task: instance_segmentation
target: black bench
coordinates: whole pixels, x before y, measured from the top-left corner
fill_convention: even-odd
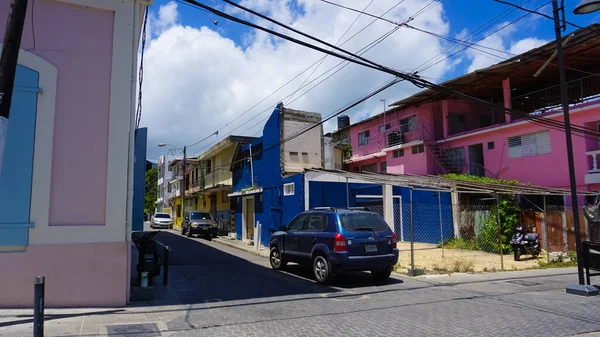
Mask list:
[[[600,242],[596,242],[584,241],[582,245],[583,254],[584,266],[586,273],[586,284],[591,286],[590,277],[593,276],[600,276]],[[591,269],[594,273],[590,273]]]

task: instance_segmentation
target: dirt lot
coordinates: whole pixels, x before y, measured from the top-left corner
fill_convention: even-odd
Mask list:
[[[422,243],[414,243],[414,252],[415,269],[421,269],[428,273],[473,272],[479,272],[507,270],[512,270],[529,269],[538,265],[538,260],[533,258],[529,255],[522,256],[521,261],[514,261],[513,254],[500,256],[500,254],[492,254],[481,251],[453,249],[445,249],[437,248],[437,245]],[[397,271],[403,273],[407,273],[411,263],[410,248],[410,243],[406,242],[400,242],[398,247],[400,251],[399,267]]]

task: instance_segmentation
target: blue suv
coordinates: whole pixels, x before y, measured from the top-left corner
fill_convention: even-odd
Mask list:
[[[397,237],[380,215],[373,212],[357,209],[338,209],[327,207],[320,207],[299,214],[286,226],[282,226],[279,231],[272,234],[270,240],[270,263],[273,269],[278,270],[284,269],[289,261],[303,265],[311,265],[316,281],[324,285],[342,271],[360,271],[369,270],[376,281],[381,282],[387,280],[398,261]]]

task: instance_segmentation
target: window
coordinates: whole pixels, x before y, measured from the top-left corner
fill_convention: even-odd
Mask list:
[[[304,152],[302,152],[302,161],[305,163],[309,163],[309,158],[308,153]]]
[[[309,214],[306,229],[308,231],[324,231],[326,228],[327,222],[327,218],[325,215],[321,214]]]
[[[370,172],[377,173],[377,165],[375,164],[369,164],[371,165],[367,165],[361,166],[361,172]]]
[[[167,186],[167,192],[170,193],[171,193],[171,188],[172,190],[171,186],[172,185],[168,183]]]
[[[343,213],[339,215],[342,226],[346,229],[350,231],[364,231],[368,232],[381,231],[385,230],[388,226],[381,216],[375,213],[353,213],[347,212],[349,213]]]
[[[494,149],[495,145],[494,147],[494,142],[488,142],[487,145],[488,150],[490,150]]]
[[[370,131],[368,130],[358,134],[358,145],[361,146],[367,145],[369,144],[370,136]]]
[[[551,147],[549,131],[540,132],[531,134],[508,138],[508,145],[509,149],[508,154],[509,158],[518,158],[527,156],[531,156],[550,153],[551,151]]]
[[[307,215],[305,214],[301,214],[292,220],[288,227],[288,230],[291,231],[298,231],[302,230],[302,228],[307,217]]]
[[[400,120],[400,130],[404,133],[416,130],[416,116],[410,116],[412,117],[405,118]]]
[[[222,203],[226,203],[230,200],[229,199],[227,195],[227,192],[225,191],[220,192],[222,193],[222,197],[221,201]]]
[[[160,218],[161,219],[169,219],[171,218],[169,214],[165,213],[157,213],[153,216],[158,219]]]
[[[386,125],[385,123],[385,127],[384,129],[384,125],[382,125],[379,127],[379,131],[382,132],[391,128],[391,124],[387,123]]]
[[[172,166],[168,166],[168,171],[171,172],[173,171],[173,167]]]
[[[465,151],[464,147],[457,147],[459,148],[455,148],[444,151],[445,162],[450,165],[451,165],[453,169],[460,170],[464,167],[465,163]]]
[[[383,161],[385,162],[380,163],[380,172],[383,173],[387,173],[387,162]]]
[[[420,145],[418,145],[412,146],[412,152],[413,156],[415,154],[423,153],[424,151],[424,145],[422,144]]]
[[[286,183],[288,184],[284,184],[283,187],[284,196],[290,196],[295,194],[295,187],[294,183]]]
[[[403,157],[404,155],[404,149],[398,149],[393,151],[393,158]]]
[[[299,157],[298,152],[289,152],[290,160],[292,162],[299,162]]]

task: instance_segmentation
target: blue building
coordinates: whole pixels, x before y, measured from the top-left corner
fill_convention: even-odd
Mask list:
[[[235,217],[237,240],[252,241],[256,244],[268,245],[270,235],[282,225],[287,225],[299,212],[319,206],[340,207],[367,206],[383,215],[402,241],[410,241],[410,207],[412,202],[414,240],[419,242],[438,243],[454,236],[450,193],[421,190],[404,186],[392,186],[383,182],[375,182],[366,175],[345,173],[323,170],[323,134],[320,126],[304,132],[308,128],[321,120],[320,115],[284,108],[280,102],[265,125],[262,137],[237,149],[231,168],[233,173],[232,204]]]

